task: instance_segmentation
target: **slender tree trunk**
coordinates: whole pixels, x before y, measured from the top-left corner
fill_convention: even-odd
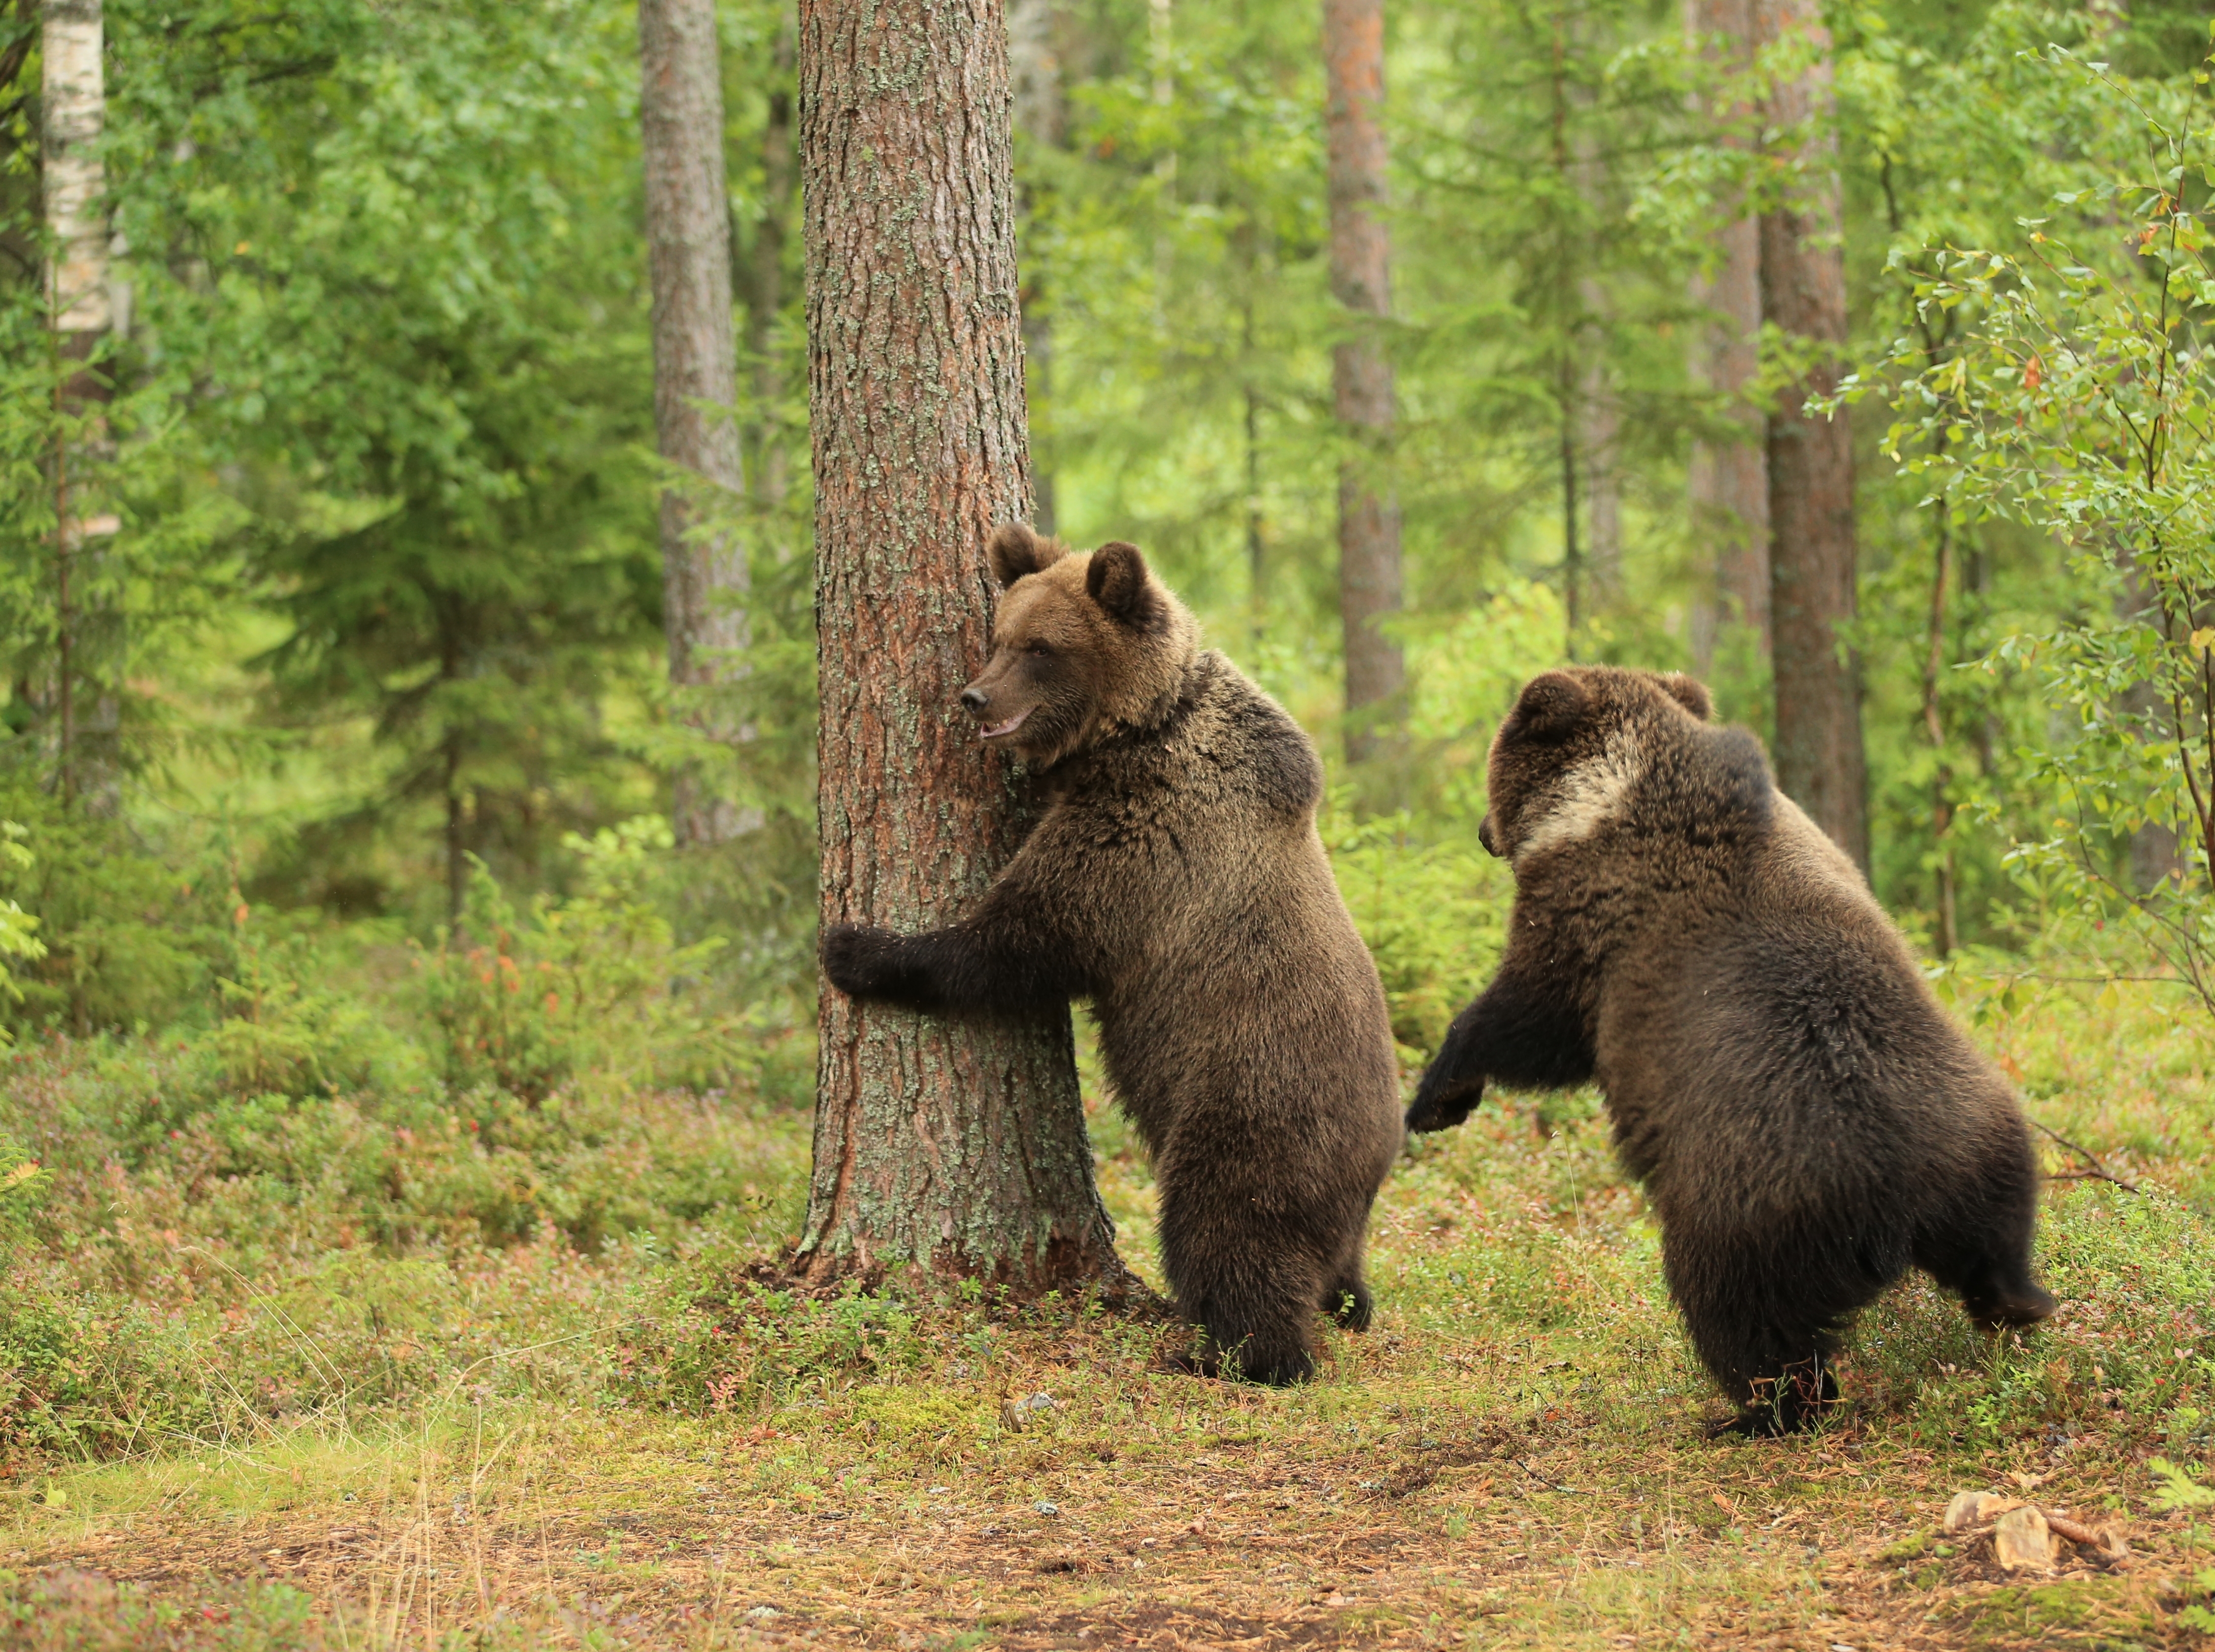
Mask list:
[[[1847,331],[1830,40],[1813,0],[1754,0],[1757,38],[1763,48],[1797,34],[1812,38],[1822,56],[1797,79],[1776,85],[1767,114],[1770,132],[1791,135],[1800,170],[1790,199],[1760,217],[1760,260],[1763,312],[1811,361],[1805,376],[1782,387],[1768,431],[1775,725],[1773,750],[1779,783],[1866,872],[1869,864],[1865,761],[1861,726],[1859,661],[1838,633],[1856,613],[1856,554],[1852,453],[1846,415],[1808,415],[1805,401],[1835,390]]]
[[[1347,761],[1359,764],[1384,754],[1400,713],[1405,676],[1402,651],[1378,626],[1402,606],[1401,518],[1397,499],[1385,474],[1396,420],[1393,376],[1379,333],[1390,309],[1389,234],[1381,215],[1387,192],[1387,145],[1380,119],[1384,92],[1384,15],[1382,0],[1323,0],[1322,40],[1328,80],[1328,156],[1332,289],[1355,330],[1333,351],[1335,415],[1358,451],[1341,463],[1339,481],[1340,585],[1345,661]]]
[[[743,602],[748,582],[744,548],[734,535],[707,529],[701,490],[704,484],[738,495],[743,489],[739,431],[736,420],[736,358],[719,46],[713,0],[640,0],[641,123],[659,450],[664,459],[701,479],[698,483],[666,486],[660,504],[665,621],[671,682],[688,701],[683,713],[692,725],[722,743],[742,736],[703,701],[701,691],[728,676],[747,638]],[[688,765],[673,778],[672,823],[680,844],[722,843],[758,822],[729,799],[709,772]]]
[[[2178,877],[2185,868],[2179,832],[2173,823],[2149,821],[2132,833],[2129,847],[2130,886],[2134,893],[2148,894]],[[2173,738],[2174,719],[2164,707],[2162,696],[2153,684],[2140,682],[2129,686],[2120,698],[2120,710],[2143,729],[2142,739]],[[2120,619],[2159,629],[2162,624],[2157,594],[2140,576],[2134,561],[2124,565],[2122,581],[2114,603]]]
[[[1035,154],[1060,149],[1065,138],[1066,117],[1058,46],[1061,17],[1058,0],[1010,0],[1007,10],[1013,125]],[[1046,409],[1050,437],[1054,353],[1052,322],[1040,270],[1029,270],[1022,295],[1022,327],[1027,357],[1030,407]],[[1052,471],[1042,464],[1033,470],[1034,525],[1049,535],[1057,530],[1057,510]],[[1023,191],[1022,205],[1026,221],[1038,213],[1043,192],[1034,184]]]
[[[1582,274],[1575,282],[1579,315],[1571,346],[1577,360],[1573,440],[1584,500],[1583,580],[1586,618],[1609,612],[1622,597],[1621,484],[1617,464],[1621,414],[1609,360],[1611,297],[1605,284],[1592,274]],[[1606,198],[1606,175],[1591,119],[1598,95],[1583,75],[1569,75],[1568,49],[1576,46],[1580,58],[1590,48],[1588,20],[1556,19],[1555,68],[1556,144],[1567,173],[1565,183],[1583,209],[1582,223],[1609,222],[1620,210]]]
[[[111,395],[110,382],[93,363],[111,327],[110,231],[104,211],[104,170],[98,151],[104,125],[103,8],[101,0],[46,0],[42,18],[42,171],[46,226],[53,252],[46,273],[48,312],[60,369],[56,380],[57,435],[50,461],[56,519],[53,577],[57,606],[57,778],[59,794],[95,814],[114,814],[120,806],[121,753],[117,677],[121,648],[121,620],[104,578],[105,544],[120,523],[95,506],[98,480],[113,453],[104,412]]]
[[[1245,536],[1249,578],[1249,646],[1258,649],[1267,629],[1267,598],[1266,537],[1261,491],[1261,394],[1250,376],[1253,339],[1253,308],[1250,293],[1242,315],[1242,354],[1249,369],[1242,388],[1242,430],[1245,491]]]
[[[982,747],[955,698],[989,646],[990,584],[984,549],[995,524],[1025,514],[1028,487],[1005,39],[997,0],[801,0],[800,77],[819,614],[820,916],[913,931],[954,921],[974,904],[1023,833],[1016,793],[1003,760]],[[1065,1011],[1036,1020],[936,1018],[850,999],[825,986],[820,994],[819,1092],[810,1207],[796,1265],[810,1279],[911,1270],[990,1278],[1023,1294],[1083,1282],[1126,1284],[1094,1180]]]
[[[1574,362],[1566,353],[1562,363],[1557,428],[1558,464],[1561,490],[1563,548],[1562,578],[1565,626],[1563,656],[1571,660],[1577,659],[1586,606],[1584,554],[1579,505],[1581,490],[1578,457]]]
[[[1948,587],[1953,579],[1954,533],[1948,502],[1942,496],[1937,501],[1932,581],[1927,621],[1922,689],[1922,713],[1925,736],[1932,746],[1936,766],[1933,775],[1931,825],[1936,867],[1936,950],[1942,959],[1959,947],[1957,896],[1950,828],[1955,812],[1950,793],[1954,777],[1948,760],[1941,692],[1947,660],[1946,637]]]
[[[1696,443],[1690,456],[1689,488],[1696,540],[1711,546],[1711,588],[1699,593],[1693,613],[1693,650],[1700,674],[1710,673],[1725,627],[1740,626],[1752,633],[1764,663],[1770,647],[1770,584],[1765,418],[1748,394],[1758,373],[1761,309],[1759,224],[1750,214],[1723,228],[1713,273],[1694,281],[1692,297],[1712,315],[1695,345],[1695,374],[1706,388],[1724,400],[1744,432],[1735,439]],[[1752,63],[1753,21],[1750,0],[1685,0],[1686,27],[1721,73],[1743,73]],[[1743,144],[1746,105],[1729,101],[1703,112],[1732,144]]]
[[[781,23],[772,53],[772,82],[769,89],[763,143],[764,198],[756,223],[747,288],[746,352],[754,381],[754,400],[758,413],[753,437],[755,495],[773,519],[788,498],[790,475],[777,413],[785,387],[776,346],[776,326],[784,302],[784,264],[788,216],[796,180],[794,150],[792,76],[795,49],[792,23]]]
[[[1581,455],[1586,506],[1586,567],[1588,606],[1593,613],[1604,614],[1617,604],[1622,596],[1623,558],[1620,476],[1617,464],[1621,413],[1603,346],[1606,295],[1598,281],[1580,282],[1582,303],[1595,324],[1586,329],[1578,400],[1576,444]]]
[[[465,903],[467,877],[466,860],[465,799],[460,780],[462,763],[462,740],[458,731],[451,731],[443,743],[442,761],[445,791],[445,815],[444,843],[448,898],[448,926],[458,928]]]

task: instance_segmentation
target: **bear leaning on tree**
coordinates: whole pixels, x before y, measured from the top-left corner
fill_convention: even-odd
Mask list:
[[[1913,1264],[1924,1269],[1987,1326],[2029,1325],[2055,1306],[2030,1272],[2037,1177],[2026,1125],[2009,1088],[1940,1008],[1901,938],[1850,861],[1774,784],[1758,743],[1746,731],[1711,725],[1705,688],[1684,676],[1589,666],[1549,672],[1528,683],[1492,745],[1483,847],[1512,863],[1516,885],[1509,942],[1494,981],[1455,1021],[1407,1117],[1412,1131],[1439,1130],[1464,1120],[1487,1083],[1554,1088],[1596,1080],[1604,1092],[1622,1162],[1645,1187],[1662,1227],[1665,1274],[1699,1356],[1742,1410],[1726,1429],[1756,1435],[1803,1428],[1838,1398],[1829,1360],[1844,1324]]]
[[[828,979],[843,991],[941,1012],[1038,1009],[1089,996],[1114,1091],[1150,1150],[1159,1186],[1162,1265],[1184,1314],[1205,1328],[1200,1367],[1282,1384],[1310,1374],[1317,1311],[1360,1330],[1371,1315],[1362,1255],[1372,1198],[1403,1143],[1396,1056],[1379,977],[1337,891],[1315,824],[1322,770],[1299,725],[1218,653],[1198,650],[1196,621],[1126,542],[1081,554],[1013,524],[994,536],[991,566],[1002,587],[989,662],[960,696],[988,740],[1020,754],[1047,788],[1049,806],[971,916],[911,938],[851,924],[828,929],[821,950]]]

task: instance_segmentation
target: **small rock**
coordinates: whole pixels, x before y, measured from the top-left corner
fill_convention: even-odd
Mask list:
[[[1021,1404],[1031,1411],[1040,1411],[1052,1409],[1056,1403],[1050,1394],[1041,1392],[1032,1394]]]
[[[781,1615],[778,1609],[768,1605],[759,1605],[748,1609],[745,1614],[745,1618],[753,1622],[764,1624],[773,1621]]]
[[[2022,1500],[2005,1497],[1996,1493],[1964,1490],[1957,1493],[1950,1502],[1944,1518],[1944,1530],[1948,1535],[1960,1533],[2022,1506]]]
[[[1046,1516],[1056,1516],[1059,1512],[1058,1505],[1051,1501],[1040,1500],[1034,1503],[1034,1508],[1038,1514]]]
[[[2043,1514],[2035,1507],[2022,1506],[2011,1509],[2001,1517],[1993,1533],[1994,1556],[2000,1565],[2007,1570],[2047,1569],[2052,1566],[2057,1552],[2056,1540]]]

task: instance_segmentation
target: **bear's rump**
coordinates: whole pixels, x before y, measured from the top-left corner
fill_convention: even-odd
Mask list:
[[[1912,981],[1899,981],[1884,958],[1818,957],[1788,936],[1724,939],[1678,958],[1670,971],[1624,972],[1648,986],[1603,994],[1598,1065],[1627,1166],[1652,1184],[1672,1183],[1674,1195],[1754,1223],[1889,1210],[1888,1221],[1911,1227],[1941,1186],[1973,1170],[1993,1119],[2009,1110],[2004,1091]]]

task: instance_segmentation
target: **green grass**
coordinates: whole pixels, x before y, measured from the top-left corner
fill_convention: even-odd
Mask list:
[[[2148,986],[2109,1013],[2055,994],[1979,1024],[2037,1115],[2123,1180],[2058,1180],[2047,1194],[2040,1263],[2065,1312],[2032,1337],[1989,1341],[1926,1285],[1910,1282],[1863,1318],[1844,1366],[1850,1410],[1816,1435],[1776,1444],[1709,1443],[1701,1427],[1723,1408],[1690,1357],[1658,1276],[1658,1237],[1589,1098],[1489,1104],[1463,1130],[1419,1143],[1380,1201],[1372,1253],[1379,1322],[1365,1337],[1329,1331],[1320,1378],[1283,1393],[1199,1380],[1166,1368],[1181,1331],[1070,1303],[796,1296],[751,1283],[748,1269],[795,1229],[805,1189],[806,1118],[762,1101],[578,1086],[525,1138],[483,1098],[293,1098],[226,1137],[198,1110],[169,1135],[142,1123],[198,1055],[174,1045],[45,1046],[12,1058],[0,1128],[46,1163],[34,1202],[0,1207],[18,1235],[4,1302],[0,1644],[44,1647],[886,1645],[2144,1646],[2192,1644],[2215,1620],[2215,1523],[2146,1466],[2156,1457],[2215,1480],[2215,1258],[2208,1028]],[[2011,1580],[1936,1525],[1953,1490],[2029,1485],[2040,1501],[2129,1531],[2132,1565]],[[1126,1128],[1094,1099],[1103,1190],[1131,1260],[1154,1278],[1151,1181]],[[566,1196],[593,1186],[603,1218],[566,1226],[546,1196],[524,1229],[503,1214],[531,1174]],[[2087,1166],[2054,1146],[2053,1172]]]

